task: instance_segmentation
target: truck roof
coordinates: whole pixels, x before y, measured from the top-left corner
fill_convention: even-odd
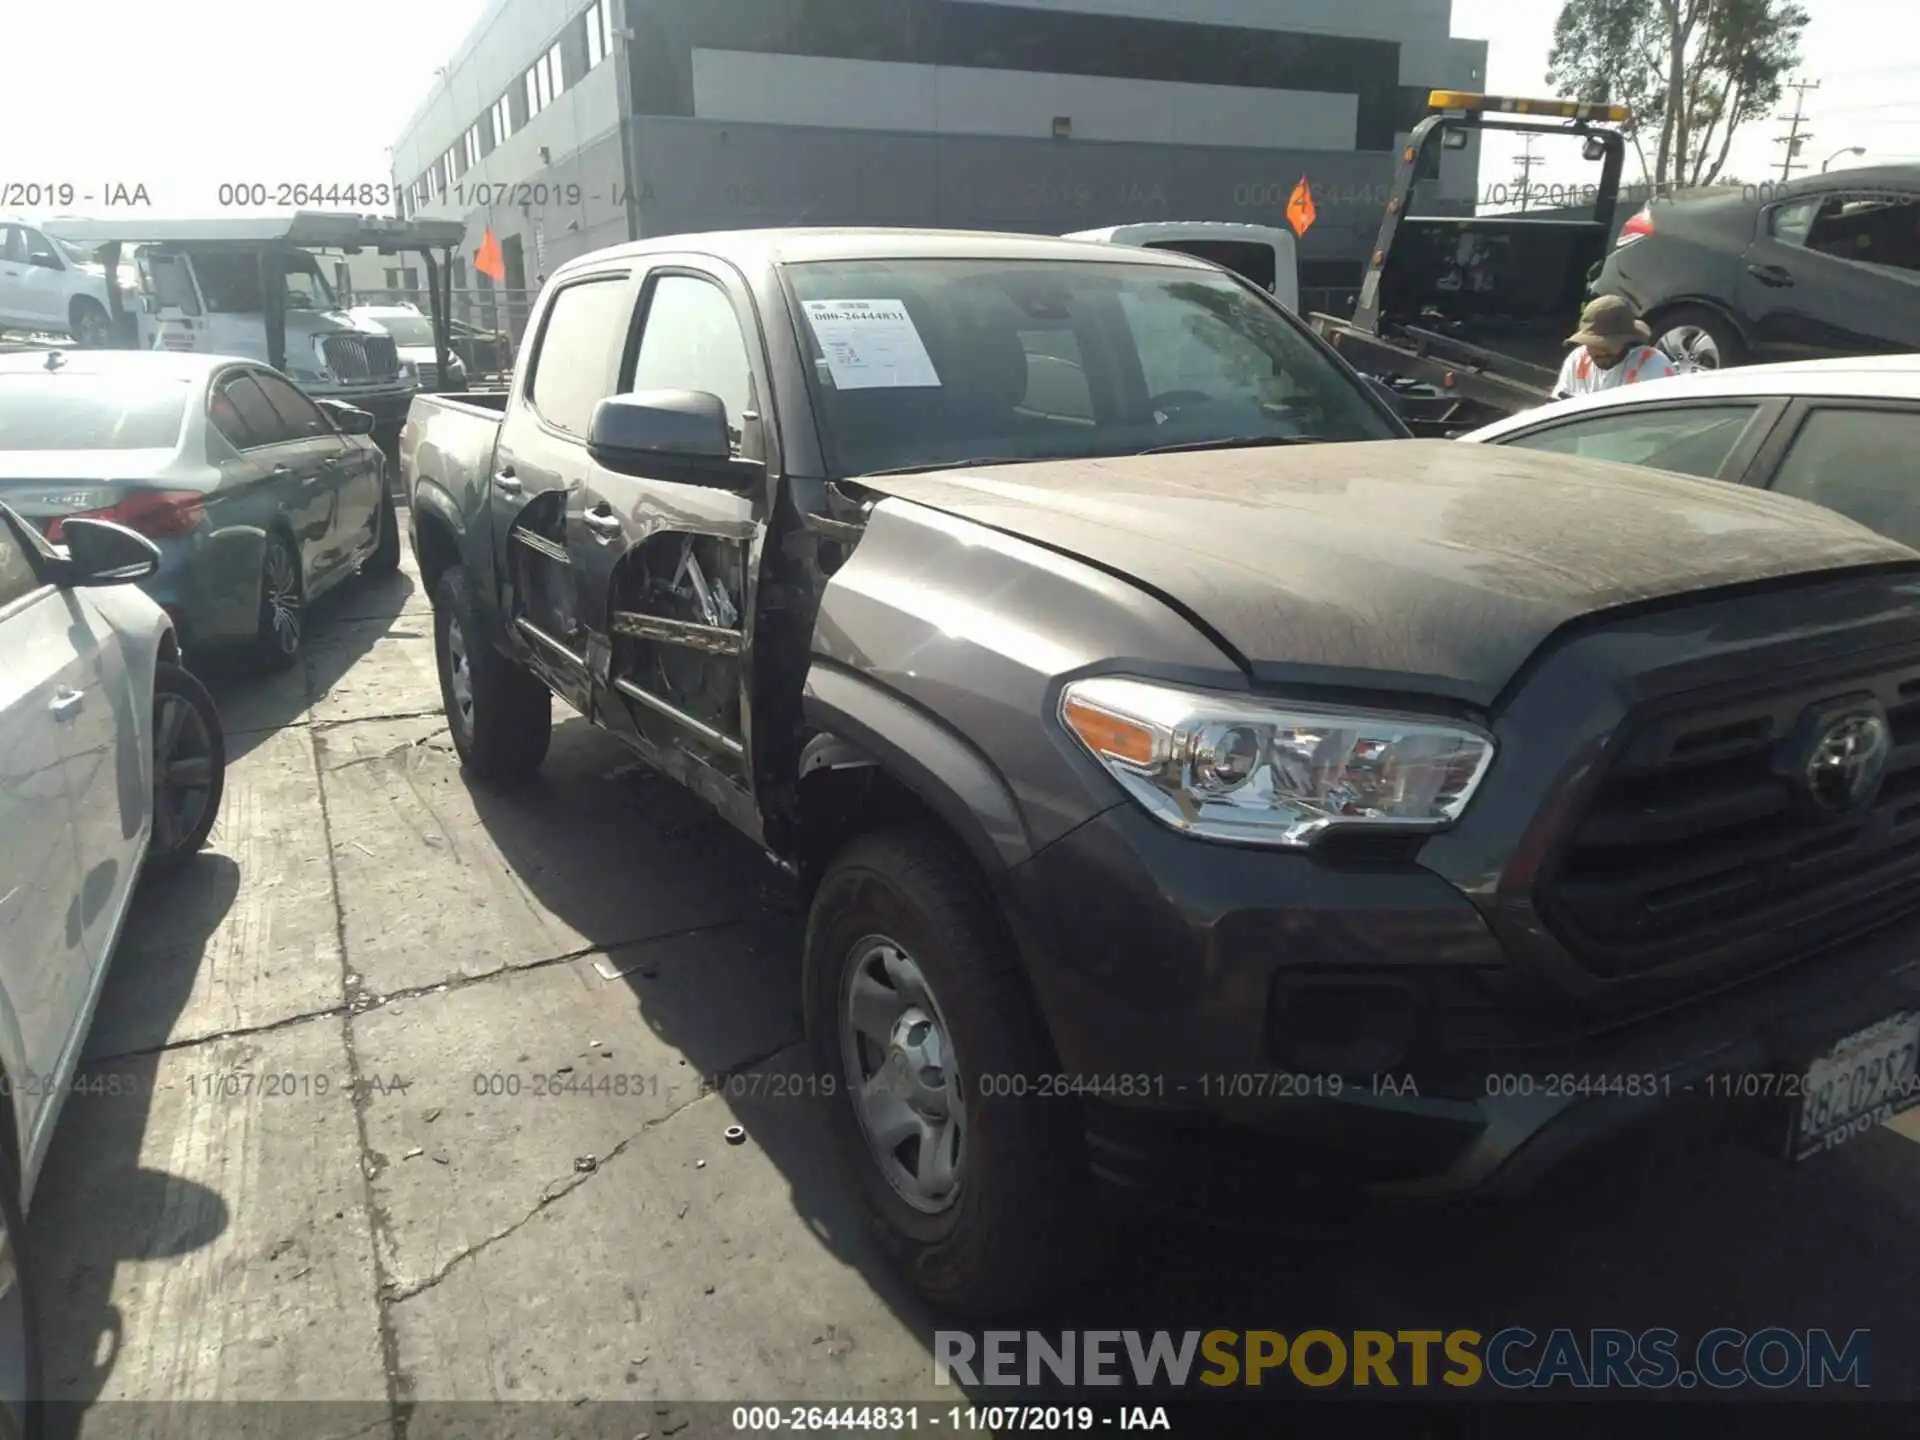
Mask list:
[[[384,215],[299,210],[199,218],[158,217],[132,212],[107,217],[61,216],[49,218],[38,227],[57,238],[93,245],[116,242],[253,245],[276,242],[295,246],[334,248],[352,253],[365,248],[391,249],[463,245],[465,236],[464,222],[447,220],[404,220]]]
[[[1216,266],[1172,252],[1129,249],[1093,241],[988,231],[868,227],[775,228],[664,236],[612,247],[570,260],[555,273],[564,274],[613,258],[675,252],[702,253],[721,257],[743,266],[862,259],[983,258],[1146,264],[1216,273]]]

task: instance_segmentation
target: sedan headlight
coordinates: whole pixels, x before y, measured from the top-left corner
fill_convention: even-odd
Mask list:
[[[1303,849],[1332,827],[1438,830],[1458,819],[1484,775],[1495,753],[1492,737],[1459,724],[1366,710],[1286,704],[1103,676],[1070,683],[1063,692],[1060,719],[1133,798],[1170,828],[1211,839]]]

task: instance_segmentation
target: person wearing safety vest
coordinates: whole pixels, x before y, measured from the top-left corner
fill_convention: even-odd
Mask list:
[[[1576,348],[1562,365],[1551,397],[1557,400],[1673,375],[1679,370],[1667,356],[1647,343],[1651,329],[1638,317],[1629,302],[1618,296],[1603,296],[1592,301],[1583,309],[1579,330],[1568,338]]]

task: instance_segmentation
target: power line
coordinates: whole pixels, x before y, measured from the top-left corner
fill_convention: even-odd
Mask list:
[[[1777,121],[1791,125],[1787,135],[1774,137],[1774,143],[1782,144],[1787,148],[1781,164],[1781,182],[1789,180],[1794,170],[1807,168],[1805,163],[1797,161],[1801,146],[1814,135],[1810,132],[1803,132],[1800,127],[1806,118],[1805,112],[1806,92],[1820,88],[1821,81],[1794,81],[1785,87],[1797,91],[1795,112],[1790,116],[1775,117]]]

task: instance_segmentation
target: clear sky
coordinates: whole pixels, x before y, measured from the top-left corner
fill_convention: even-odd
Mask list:
[[[28,206],[38,210],[97,210],[107,184],[145,185],[157,213],[216,214],[222,183],[388,183],[387,148],[483,8],[483,0],[334,0],[309,11],[251,0],[93,0],[80,9],[12,0],[5,21],[5,80],[0,85],[0,184],[73,183],[77,203]],[[1840,156],[1835,167],[1891,159],[1920,160],[1920,60],[1888,61],[1908,47],[1912,9],[1893,0],[1808,0],[1814,16],[1804,49],[1806,76],[1824,83],[1807,97],[1812,138],[1803,154],[1816,166],[1843,146],[1865,145],[1867,157]],[[1556,4],[1551,0],[1454,0],[1454,34],[1491,39],[1488,90],[1542,95]],[[1748,181],[1777,176],[1782,126],[1766,122],[1744,132],[1728,168]],[[1575,182],[1592,178],[1569,146],[1535,171],[1535,180]],[[1482,162],[1484,186],[1512,177],[1512,147],[1491,136]],[[77,62],[75,37],[92,36]]]

